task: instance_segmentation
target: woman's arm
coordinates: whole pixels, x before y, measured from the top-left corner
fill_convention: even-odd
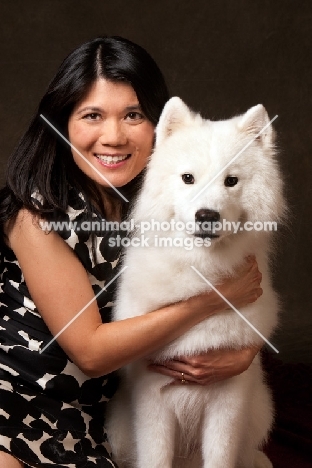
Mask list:
[[[224,302],[215,292],[194,297],[180,303],[171,305],[145,315],[121,321],[103,324],[95,301],[59,335],[57,341],[64,350],[83,372],[90,376],[94,377],[106,374],[134,360],[147,356],[181,335],[202,320],[213,314],[225,309]],[[10,246],[18,259],[31,295],[45,322],[54,336],[64,328],[94,296],[86,271],[72,250],[55,231],[47,234],[41,229],[33,215],[25,210],[21,210],[14,223],[8,226],[7,232]],[[242,267],[238,277],[221,286],[222,293],[227,296],[232,303],[239,307],[241,303],[246,304],[255,300],[261,294],[260,277],[255,261],[251,261]]]

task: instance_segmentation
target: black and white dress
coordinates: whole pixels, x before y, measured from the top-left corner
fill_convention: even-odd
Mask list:
[[[18,262],[13,252],[7,247],[1,254],[0,313],[0,451],[8,452],[30,467],[103,468],[117,467],[111,459],[110,449],[105,430],[105,406],[116,390],[117,378],[113,373],[100,378],[90,378],[83,374],[54,340],[45,351],[39,353],[53,338],[37,310],[29,294]],[[82,196],[72,191],[67,221],[77,222],[75,229],[65,230],[60,234],[75,252],[86,269],[93,288],[96,294],[115,277],[119,264],[120,250],[109,246],[108,241],[111,236],[117,234],[111,232],[97,233],[95,241],[97,262],[92,261],[92,244],[89,233],[79,227],[85,219],[85,203]],[[112,282],[110,286],[99,295],[97,300],[103,322],[110,321],[110,312],[116,283]]]

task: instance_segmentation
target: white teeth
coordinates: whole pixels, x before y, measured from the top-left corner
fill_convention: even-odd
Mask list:
[[[128,156],[128,154],[125,155],[113,156],[104,155],[96,154],[96,157],[106,163],[115,163],[123,160],[127,158]]]

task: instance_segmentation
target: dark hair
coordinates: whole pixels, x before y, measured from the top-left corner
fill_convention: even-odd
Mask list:
[[[118,36],[100,37],[83,44],[72,52],[63,62],[49,86],[28,129],[8,161],[6,186],[0,191],[0,228],[2,240],[4,223],[15,216],[22,206],[47,219],[56,213],[64,214],[67,210],[69,190],[70,186],[77,188],[77,191],[82,192],[88,202],[88,210],[90,215],[95,205],[103,209],[100,194],[95,183],[84,174],[73,161],[70,148],[44,121],[39,114],[43,114],[64,136],[67,136],[67,126],[70,115],[74,107],[87,93],[96,80],[101,77],[114,82],[125,82],[130,84],[135,91],[145,116],[156,126],[163,107],[169,96],[162,73],[150,55],[140,46]],[[34,206],[31,195],[36,189],[45,201],[42,207]],[[124,189],[131,189],[135,184],[130,182]]]

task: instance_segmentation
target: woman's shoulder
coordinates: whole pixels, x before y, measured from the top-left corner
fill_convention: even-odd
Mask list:
[[[69,189],[66,206],[64,211],[52,207],[38,190],[34,190],[31,195],[31,207],[21,207],[15,216],[6,222],[5,227],[5,233],[10,248],[10,242],[12,238],[21,236],[21,239],[32,237],[38,237],[38,240],[44,234],[50,233],[53,231],[57,231],[59,226],[55,225],[61,222],[66,228],[69,223],[86,212],[86,200],[82,194],[73,189]]]
[[[7,222],[5,226],[5,231],[7,242],[7,246],[12,249],[12,244],[17,242],[22,244],[26,243],[31,239],[39,241],[40,238],[46,233],[45,227],[41,225],[42,219],[39,214],[33,212],[26,208],[21,208],[17,213],[15,217]]]

